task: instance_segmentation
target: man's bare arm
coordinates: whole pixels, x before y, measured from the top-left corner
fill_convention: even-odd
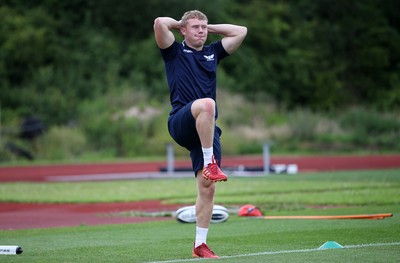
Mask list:
[[[228,24],[209,24],[208,27],[208,32],[210,33],[223,35],[222,44],[227,53],[231,54],[238,49],[241,44],[246,36],[247,34],[247,28],[243,26],[234,25]]]
[[[175,37],[174,34],[170,31],[174,29],[179,30],[180,26],[181,26],[181,22],[169,17],[159,17],[154,20],[154,25],[153,27],[155,35],[155,39],[159,48],[164,49],[170,47],[175,40]]]

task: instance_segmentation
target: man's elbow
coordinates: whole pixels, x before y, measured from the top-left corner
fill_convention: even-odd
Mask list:
[[[162,19],[160,17],[156,17],[158,18],[155,18],[154,22],[153,27],[154,30],[162,24]]]
[[[240,35],[244,36],[243,37],[243,38],[246,37],[248,31],[247,27],[243,26],[240,26]]]

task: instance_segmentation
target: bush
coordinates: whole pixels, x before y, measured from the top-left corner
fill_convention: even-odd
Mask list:
[[[359,146],[366,146],[382,148],[399,148],[400,144],[398,141],[400,134],[400,119],[392,114],[384,114],[371,109],[355,108],[343,114],[339,120],[340,124],[351,133],[354,143]]]
[[[131,89],[123,89],[116,92],[111,92],[95,100],[87,101],[81,105],[79,110],[80,114],[80,125],[89,139],[92,151],[99,152],[105,152],[110,157],[130,157],[165,154],[165,143],[173,141],[169,137],[167,129],[168,107],[154,101],[149,100],[147,95],[142,92],[135,92]]]
[[[288,120],[288,124],[290,128],[291,138],[293,140],[303,141],[304,140],[312,140],[315,138],[316,130],[319,120],[320,122],[320,117],[308,110],[300,109],[293,112],[289,115]]]
[[[85,136],[83,132],[76,128],[71,128],[63,126],[54,126],[46,133],[37,139],[36,144],[35,151],[35,155],[37,159],[48,160],[72,160],[76,159],[87,150],[87,141]]]

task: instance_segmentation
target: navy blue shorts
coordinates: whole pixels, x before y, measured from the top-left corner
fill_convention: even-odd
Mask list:
[[[177,144],[189,150],[192,163],[192,168],[196,176],[198,171],[203,169],[204,164],[202,148],[198,134],[196,128],[195,118],[193,116],[191,112],[191,106],[193,102],[191,102],[168,118],[168,129],[171,136]],[[221,165],[221,150],[220,137],[222,133],[221,129],[217,126],[215,126],[213,148],[214,153],[214,157],[217,161],[219,166]]]

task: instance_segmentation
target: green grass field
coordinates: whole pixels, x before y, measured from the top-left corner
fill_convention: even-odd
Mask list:
[[[228,221],[224,223],[211,225],[207,243],[221,258],[218,262],[400,262],[400,170],[393,170],[337,172],[289,175],[276,175],[249,178],[233,177],[226,183],[218,183],[216,202],[232,209],[248,203],[258,205],[266,215],[337,215],[352,214],[393,213],[393,217],[382,220],[268,220],[252,218],[242,218],[232,214]],[[194,224],[181,224],[174,220],[168,221],[121,225],[86,226],[58,228],[0,231],[0,244],[19,244],[25,251],[20,255],[0,255],[0,262],[192,262],[191,253],[194,236]],[[65,183],[6,183],[0,185],[0,202],[106,202],[160,199],[170,203],[193,204],[195,197],[195,183],[193,179],[177,179],[125,181]],[[345,247],[341,249],[317,249],[327,241],[336,241]]]

